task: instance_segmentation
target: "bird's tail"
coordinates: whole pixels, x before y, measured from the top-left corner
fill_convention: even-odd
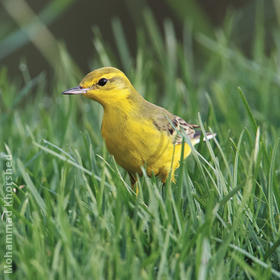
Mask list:
[[[199,143],[200,142],[201,134],[202,136],[202,131],[196,131],[191,140],[193,146],[194,145],[195,145]],[[207,135],[203,137],[203,141],[206,141],[207,138],[208,140],[213,139],[216,135],[216,133],[207,132],[206,134]]]

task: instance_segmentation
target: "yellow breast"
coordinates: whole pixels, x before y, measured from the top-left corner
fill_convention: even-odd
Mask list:
[[[148,175],[154,174],[160,176],[164,182],[170,171],[174,171],[179,166],[179,162],[181,155],[181,145],[173,145],[169,136],[164,132],[158,130],[153,124],[151,120],[141,119],[137,119],[130,114],[116,109],[115,110],[105,111],[102,124],[102,135],[106,143],[107,149],[114,157],[118,164],[131,173],[137,173],[141,174],[141,167],[146,167]],[[190,153],[190,147],[185,144],[184,157],[187,157]]]

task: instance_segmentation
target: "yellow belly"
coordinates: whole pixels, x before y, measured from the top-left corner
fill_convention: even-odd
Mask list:
[[[133,174],[137,173],[141,175],[141,167],[145,167],[148,175],[151,176],[152,174],[159,175],[163,181],[165,181],[170,171],[173,179],[174,170],[179,167],[179,163],[181,156],[181,151],[182,145],[173,145],[171,140],[165,132],[157,130],[151,121],[147,120],[142,120],[124,119],[120,122],[120,116],[116,119],[107,117],[104,115],[102,126],[102,135],[106,143],[107,149],[114,157],[117,163],[129,172]],[[191,150],[189,145],[185,144],[184,151],[184,158],[190,154]]]

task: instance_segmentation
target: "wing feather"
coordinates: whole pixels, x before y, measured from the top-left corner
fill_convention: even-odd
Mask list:
[[[168,132],[169,130],[170,135],[173,139],[173,143],[177,145],[177,144],[181,144],[183,140],[183,136],[182,129],[184,133],[192,139],[193,137],[194,139],[195,133],[196,133],[195,128],[199,127],[198,125],[190,124],[180,117],[176,116],[174,116],[173,120],[169,123],[169,127]]]
[[[177,144],[181,144],[183,140],[183,135],[182,131],[192,139],[193,138],[194,138],[196,133],[195,128],[198,128],[199,126],[194,124],[190,124],[185,121],[185,120],[178,116],[173,115],[169,113],[169,115],[164,115],[158,116],[157,114],[157,117],[153,119],[153,122],[155,126],[158,130],[163,131],[169,136],[172,138],[172,142],[177,145]]]
[[[142,109],[142,113],[144,113],[146,117],[152,119],[154,125],[158,130],[163,132],[167,134],[172,140],[175,145],[183,143],[183,137],[184,133],[189,137],[193,145],[199,143],[200,139],[201,131],[194,130],[200,126],[195,124],[190,124],[180,117],[173,114],[162,108],[151,103],[145,101],[144,105]],[[206,139],[211,139],[217,135],[214,133],[206,133],[206,135],[204,138],[204,142]]]

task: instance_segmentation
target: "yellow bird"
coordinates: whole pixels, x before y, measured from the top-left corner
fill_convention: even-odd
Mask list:
[[[199,126],[188,123],[181,118],[172,114],[163,108],[155,105],[147,101],[137,92],[124,73],[117,69],[112,67],[103,67],[87,74],[78,86],[62,92],[68,95],[82,95],[100,103],[104,109],[104,114],[102,124],[102,135],[106,143],[107,149],[114,157],[118,164],[128,171],[133,187],[136,181],[136,174],[142,175],[141,169],[143,166],[150,177],[153,174],[160,177],[162,182],[166,182],[169,174],[174,183],[174,172],[179,166],[179,162],[181,158],[182,143],[184,143],[184,153],[183,157],[186,158],[191,152],[191,147],[186,143],[183,142],[183,134],[187,135],[193,145],[197,144],[200,139],[201,132],[194,129]],[[216,134],[207,133],[207,139],[213,138]]]

